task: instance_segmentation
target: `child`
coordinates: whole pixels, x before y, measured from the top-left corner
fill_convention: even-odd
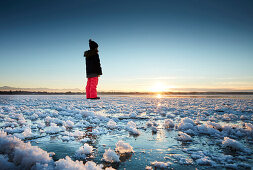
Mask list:
[[[100,65],[100,61],[98,53],[98,44],[90,39],[89,42],[89,44],[90,50],[84,52],[84,57],[86,57],[86,72],[88,80],[87,82],[86,89],[86,98],[89,99],[100,99],[100,97],[97,97],[97,90],[98,78],[101,74],[102,76],[102,70]]]

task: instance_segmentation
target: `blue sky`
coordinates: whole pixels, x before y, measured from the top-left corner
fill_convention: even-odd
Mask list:
[[[99,45],[99,51],[103,72],[99,82],[99,91],[148,91],[159,84],[166,90],[183,91],[226,91],[253,90],[253,5],[252,1],[218,0],[182,0],[178,1],[162,0],[155,1],[147,0],[134,1],[112,0],[76,0],[72,1],[62,0],[23,0],[17,1],[7,0],[0,2],[0,20],[1,24],[0,31],[0,86],[8,86],[28,88],[37,88],[44,87],[57,89],[68,88],[79,88],[83,91],[86,83],[85,70],[85,61],[83,57],[83,51],[88,49],[88,39],[92,37]]]

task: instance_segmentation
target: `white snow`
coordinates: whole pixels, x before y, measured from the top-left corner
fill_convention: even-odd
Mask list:
[[[123,160],[132,165],[132,160],[135,159],[142,162],[148,152],[154,160],[161,161],[153,157],[153,153],[161,150],[160,156],[168,159],[174,163],[184,165],[192,164],[205,167],[210,166],[226,168],[248,168],[252,166],[249,158],[252,158],[253,120],[253,113],[252,98],[246,99],[239,99],[236,97],[195,97],[166,97],[158,99],[145,96],[131,97],[106,96],[102,99],[97,101],[84,100],[85,97],[76,95],[70,96],[49,96],[45,95],[41,96],[31,95],[33,96],[16,96],[10,99],[8,96],[0,96],[0,130],[2,131],[0,136],[0,161],[1,167],[9,167],[24,169],[47,169],[52,170],[56,168],[56,163],[52,159],[53,154],[32,146],[29,142],[33,145],[38,145],[47,148],[47,144],[55,143],[55,156],[58,157],[59,147],[67,147],[66,152],[68,156],[79,159],[92,159],[96,160],[101,159],[103,154],[105,161],[112,162],[118,162],[121,154]],[[74,169],[78,167],[78,163],[70,159],[64,158],[66,166],[70,169]],[[79,169],[83,169],[87,166],[98,168],[103,167],[93,162],[86,164],[81,163]],[[163,167],[171,164],[170,162],[166,161],[152,164]],[[109,149],[104,154],[100,151],[107,147],[111,147],[114,142],[116,146],[115,150]],[[123,156],[133,154],[123,154],[133,152],[133,147],[136,153],[133,157]],[[168,148],[173,154],[166,154]],[[178,156],[176,159],[174,156],[174,149]],[[93,146],[100,149],[94,151]],[[4,138],[3,131],[7,132]],[[75,147],[74,152],[69,151]],[[150,133],[151,130],[158,133]],[[167,148],[162,145],[166,144]],[[233,151],[237,151],[235,155]],[[147,166],[143,164],[143,168]]]
[[[247,152],[249,152],[249,149],[247,149],[239,142],[233,139],[231,139],[228,137],[224,137],[224,140],[222,141],[222,145],[227,148],[238,151]]]
[[[151,165],[156,166],[154,167],[164,169],[169,167],[170,165],[170,163],[168,162],[162,162],[154,161],[156,162],[152,162]]]
[[[107,124],[107,126],[111,129],[113,129],[117,127],[117,124],[114,120],[110,119]]]
[[[75,137],[81,137],[85,135],[83,131],[75,130],[73,134],[70,135],[73,135]]]
[[[185,131],[191,129],[194,131],[195,129],[195,125],[196,125],[192,119],[186,117],[180,120],[182,121],[177,125],[177,129],[181,131]]]
[[[53,134],[58,133],[62,131],[65,131],[66,130],[65,127],[61,126],[63,127],[57,126],[57,124],[53,123],[51,123],[51,126],[45,128],[45,132],[49,134]]]
[[[0,151],[1,153],[10,155],[11,153],[13,156],[13,161],[16,165],[20,165],[23,168],[27,169],[31,168],[37,163],[43,164],[47,164],[52,163],[52,159],[47,152],[41,149],[37,146],[32,146],[29,142],[25,143],[19,139],[13,136],[9,135],[2,131],[0,131]]]
[[[132,121],[129,121],[126,126],[126,130],[130,131],[128,132],[135,135],[140,135],[140,131],[136,128],[136,124]]]
[[[84,145],[79,148],[76,152],[75,156],[78,158],[80,158],[85,159],[87,155],[91,154],[93,151],[93,147],[86,143]]]
[[[214,162],[208,157],[202,157],[204,158],[197,159],[196,162],[198,165],[210,165],[210,166],[214,165]]]
[[[91,141],[90,138],[84,138],[80,140],[80,142],[85,143]]]
[[[177,140],[187,142],[188,141],[192,141],[192,137],[187,134],[183,132],[179,132],[178,135]]]
[[[115,152],[116,151],[112,150],[109,148],[109,149],[104,151],[106,152],[103,154],[103,159],[104,161],[113,163],[114,162],[120,162],[119,157]]]
[[[158,130],[156,126],[152,126],[151,128],[153,133],[157,133]]]
[[[68,141],[71,140],[69,136],[62,136],[62,138],[60,138],[64,141]]]
[[[10,162],[9,161],[8,156],[6,155],[1,155],[0,153],[0,166],[2,170],[12,170],[21,169],[16,166],[15,165],[14,163]]]
[[[72,120],[66,120],[68,121],[64,122],[64,126],[67,128],[73,128],[74,126],[74,122],[70,121]]]
[[[119,140],[116,144],[116,146],[115,150],[120,153],[127,153],[134,152],[133,148],[130,144],[126,143],[124,143],[124,142],[120,140],[120,142]]]
[[[79,160],[74,161],[68,156],[66,156],[65,159],[61,159],[55,162],[56,166],[55,169],[58,170],[102,170],[102,166],[100,165],[95,165],[97,164],[91,161],[86,162],[84,166],[83,161],[77,161]]]
[[[164,123],[165,128],[174,128],[174,124],[172,120],[170,119],[166,119]]]

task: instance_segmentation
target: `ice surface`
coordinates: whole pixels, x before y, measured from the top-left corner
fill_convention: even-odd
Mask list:
[[[193,169],[218,167],[218,169],[232,168],[243,169],[253,167],[252,153],[253,145],[253,97],[227,97],[183,97],[155,98],[151,96],[104,96],[98,101],[86,100],[84,96],[33,96],[0,96],[0,164],[4,167],[35,169],[84,169],[88,167],[92,169],[110,168],[111,165],[116,169],[140,169],[162,167],[177,169],[184,169],[189,167]]]

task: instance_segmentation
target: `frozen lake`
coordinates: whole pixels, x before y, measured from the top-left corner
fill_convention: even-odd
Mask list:
[[[251,169],[253,165],[253,96],[102,96],[100,100],[86,100],[85,96],[77,95],[73,96],[69,95],[12,95],[4,96],[0,97],[0,164],[2,168],[9,169],[86,169],[111,167],[117,169],[153,169],[157,168],[192,169],[215,169],[223,169],[227,168],[238,169]],[[91,161],[88,166],[87,161]]]

